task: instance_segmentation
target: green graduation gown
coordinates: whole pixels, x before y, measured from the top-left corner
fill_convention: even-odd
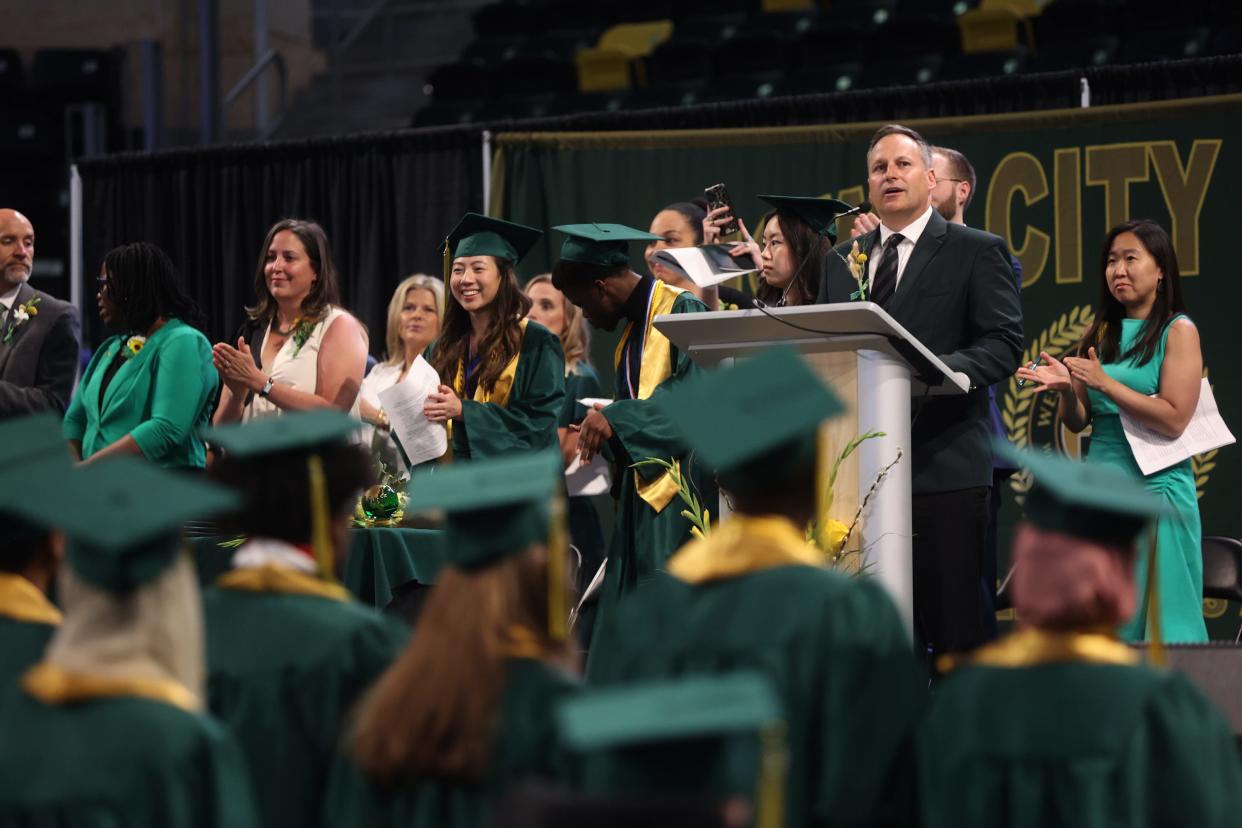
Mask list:
[[[978,651],[971,664],[955,670],[935,691],[931,710],[919,733],[918,762],[921,823],[924,828],[971,828],[975,826],[1018,828],[1093,828],[1175,826],[1222,828],[1242,824],[1242,775],[1237,750],[1226,723],[1208,701],[1182,676],[1133,664],[1128,648],[1101,635],[1051,634],[1027,628]]]
[[[12,687],[23,673],[41,659],[48,643],[59,622],[60,613],[33,584],[21,576],[10,573],[0,573],[0,654],[0,692]]]
[[[302,828],[317,822],[343,716],[358,696],[392,661],[408,636],[408,629],[374,610],[348,599],[346,591],[315,578],[282,567],[270,566],[230,572],[204,593],[208,651],[208,692],[210,709],[233,730],[246,756],[264,826]]]
[[[508,786],[526,781],[559,782],[571,776],[566,758],[557,741],[554,714],[559,701],[576,688],[576,681],[557,668],[534,659],[516,658],[511,661],[499,707],[491,768],[484,779],[474,783],[446,780],[418,780],[403,788],[383,788],[365,777],[349,760],[341,756],[332,773],[322,825],[337,828],[484,828],[491,825],[491,807]]]
[[[617,512],[608,549],[608,560],[596,627],[613,611],[617,599],[660,572],[669,556],[691,538],[691,524],[681,513],[686,505],[673,494],[658,511],[640,492],[640,479],[645,486],[654,484],[664,471],[656,465],[630,469],[631,464],[650,458],[679,462],[683,476],[688,477],[705,510],[716,514],[718,495],[713,476],[699,464],[693,463],[676,425],[660,413],[652,401],[699,371],[692,361],[655,328],[652,320],[662,313],[693,313],[706,311],[706,306],[693,294],[670,287],[648,276],[634,292],[653,290],[644,325],[630,324],[618,345],[614,402],[603,410],[614,434],[608,445],[615,461],[613,491],[617,501]],[[608,657],[607,651],[592,648],[587,675],[592,677],[599,661]]]
[[[611,651],[606,667],[591,676],[592,684],[613,684],[643,679],[754,669],[770,676],[787,712],[789,767],[786,782],[785,825],[795,828],[828,825],[908,825],[912,806],[913,735],[923,707],[926,683],[894,605],[880,586],[866,577],[849,578],[818,565],[823,558],[788,521],[778,518],[753,518],[735,514],[714,528],[708,539],[692,542],[669,561],[670,574],[649,583],[621,601],[613,621],[601,624],[594,649]]]
[[[245,762],[231,736],[211,717],[155,698],[117,694],[74,697],[54,704],[39,700],[15,686],[3,692],[0,707],[0,828],[27,828],[31,826],[74,826],[142,828],[248,828],[257,824]]]
[[[478,391],[471,400],[462,395],[462,416],[452,424],[452,446],[455,460],[488,459],[514,452],[531,452],[559,446],[557,426],[565,395],[564,360],[559,338],[537,323],[524,320],[523,342],[513,369],[511,384],[505,402],[481,401],[481,397],[492,397]],[[496,392],[505,380],[503,375]]]

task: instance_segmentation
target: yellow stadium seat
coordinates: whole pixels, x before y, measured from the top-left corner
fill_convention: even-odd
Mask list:
[[[1019,35],[1023,35],[1023,45],[1032,46],[1032,35],[1029,21],[1012,6],[998,6],[988,9],[981,7],[966,12],[957,18],[962,37],[962,52],[967,53],[993,52],[1014,50],[1019,44]]]
[[[621,51],[633,58],[642,57],[649,54],[661,43],[669,39],[673,31],[673,23],[668,19],[648,22],[619,24],[611,27],[604,31],[596,45],[600,48]]]
[[[810,10],[815,7],[814,0],[762,0],[761,9],[764,12],[784,12]]]
[[[597,92],[627,89],[632,86],[630,71],[631,57],[625,52],[615,49],[596,46],[579,51],[575,58],[577,68],[579,92]]]

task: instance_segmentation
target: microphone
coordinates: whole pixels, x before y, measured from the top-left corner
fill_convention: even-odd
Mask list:
[[[853,208],[844,212],[835,215],[834,219],[871,212],[872,206],[869,201],[864,200],[860,204]]]

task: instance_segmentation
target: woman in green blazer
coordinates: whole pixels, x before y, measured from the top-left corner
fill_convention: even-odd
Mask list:
[[[158,246],[140,241],[108,252],[99,278],[98,305],[105,326],[116,333],[98,347],[67,410],[62,431],[76,457],[87,463],[115,454],[141,454],[151,462],[166,467],[204,468],[206,461],[205,446],[196,431],[209,420],[218,393],[219,377],[212,363],[210,342],[196,327],[202,318],[193,300],[180,288],[172,261]]]

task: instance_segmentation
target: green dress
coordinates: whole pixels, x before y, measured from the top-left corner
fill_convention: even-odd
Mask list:
[[[579,587],[584,589],[603,561],[605,553],[601,522],[591,496],[568,497],[568,521],[571,541],[581,554],[582,562]],[[576,401],[583,398],[599,398],[603,396],[603,387],[597,372],[589,363],[579,361],[565,379],[566,392],[558,427],[563,428],[580,423],[587,413],[586,407]]]
[[[244,761],[232,737],[212,718],[159,701],[131,696],[102,697],[65,705],[47,705],[16,688],[7,689],[0,701],[0,828],[26,828],[30,826],[74,826],[144,828],[245,828],[258,825]]]
[[[462,396],[462,417],[454,422],[452,432],[452,448],[455,460],[490,459],[509,453],[536,451],[547,448],[560,448],[557,427],[565,395],[564,360],[559,338],[537,323],[528,321],[507,403],[479,402]]]
[[[931,709],[918,734],[921,828],[1154,828],[1161,825],[1224,828],[1242,823],[1242,772],[1235,743],[1224,720],[1188,681],[1178,674],[1121,664],[1066,661],[1021,667],[967,666],[954,672],[936,688]]]
[[[691,538],[691,523],[680,513],[687,507],[676,496],[658,513],[640,497],[634,471],[629,465],[650,458],[680,461],[683,472],[706,510],[716,515],[718,494],[713,475],[699,463],[692,462],[691,452],[682,439],[678,426],[660,413],[652,401],[702,370],[672,343],[668,343],[671,372],[646,399],[635,399],[634,391],[639,385],[634,380],[641,370],[642,339],[633,336],[624,347],[633,370],[627,379],[626,360],[622,359],[615,378],[614,401],[603,412],[615,435],[609,445],[614,463],[613,491],[617,501],[617,512],[608,548],[608,564],[602,589],[596,627],[603,623],[620,597],[659,574],[668,558]],[[704,303],[688,291],[678,294],[671,309],[672,314],[706,312]],[[593,675],[599,661],[609,656],[593,646],[588,664],[588,677]],[[636,472],[646,482],[664,470],[649,465]],[[650,324],[646,332],[649,336],[655,328]]]
[[[912,801],[912,745],[916,724],[923,709],[926,681],[915,661],[910,642],[890,598],[877,583],[866,577],[850,578],[818,566],[783,562],[778,558],[692,583],[670,574],[652,581],[621,601],[614,618],[599,625],[593,651],[608,651],[610,656],[590,678],[595,685],[754,669],[770,677],[786,711],[789,764],[784,823],[791,828],[831,825],[908,825]],[[733,546],[743,556],[761,544],[751,526]],[[734,515],[714,530],[708,542],[728,542],[723,528],[744,518]],[[679,560],[693,547],[688,547],[670,562],[670,571],[679,572]]]
[[[1189,643],[1208,641],[1208,636],[1202,610],[1202,581],[1201,527],[1195,479],[1190,459],[1144,478],[1123,432],[1116,404],[1104,394],[1088,388],[1092,420],[1092,430],[1088,450],[1091,461],[1117,467],[1144,480],[1146,487],[1176,509],[1179,518],[1161,517],[1157,527],[1157,562],[1159,580],[1162,635],[1166,642]],[[1168,331],[1167,325],[1154,356],[1146,365],[1139,366],[1135,356],[1102,366],[1108,375],[1132,389],[1146,395],[1158,393]],[[1136,575],[1140,605],[1133,619],[1121,628],[1120,635],[1127,640],[1144,640],[1147,636],[1146,584],[1147,580],[1147,535],[1140,543]],[[1125,318],[1122,322],[1121,353],[1125,354],[1137,340],[1145,320]]]
[[[29,668],[41,660],[47,645],[56,629],[53,625],[28,622],[5,617],[0,607],[0,652],[4,653],[0,661],[0,692],[14,685],[19,677]]]
[[[234,588],[222,586],[248,571],[238,569],[204,592],[208,652],[208,692],[210,709],[234,732],[247,759],[264,827],[300,828],[315,823],[321,810],[323,793],[337,745],[342,718],[360,693],[387,667],[403,646],[409,630],[370,607],[329,595],[304,594],[254,587]]]
[[[348,759],[341,757],[333,769],[327,795],[322,824],[334,828],[482,828],[491,825],[491,810],[495,801],[509,785],[527,781],[551,783],[562,782],[570,777],[570,767],[556,739],[555,710],[559,701],[576,688],[576,681],[560,670],[537,660],[518,658],[511,660],[505,688],[500,701],[492,766],[484,780],[475,783],[447,780],[421,780],[400,788],[384,788],[371,782]]]

